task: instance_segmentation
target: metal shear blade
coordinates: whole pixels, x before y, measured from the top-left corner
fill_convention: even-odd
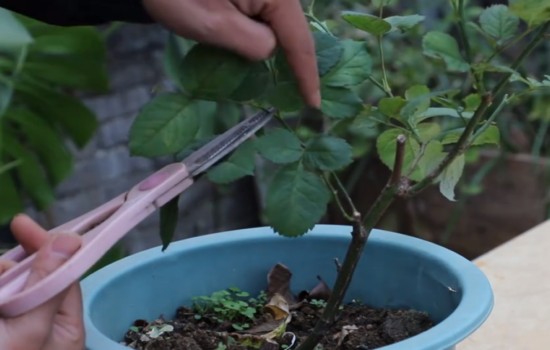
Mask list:
[[[83,235],[83,243],[80,249],[58,269],[36,284],[23,290],[24,285],[36,254],[28,256],[20,245],[9,251],[0,258],[19,262],[0,277],[0,315],[9,316],[18,316],[47,301],[76,281],[128,232],[159,207],[163,205],[193,184],[193,178],[205,171],[237,147],[268,122],[275,113],[274,108],[261,111],[220,135],[180,162],[170,164],[159,170],[124,193],[97,208],[50,231],[51,232],[73,232]]]

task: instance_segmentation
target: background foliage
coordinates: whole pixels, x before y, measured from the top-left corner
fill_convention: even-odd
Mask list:
[[[82,148],[93,135],[97,125],[96,116],[75,96],[74,91],[107,91],[108,81],[105,66],[105,48],[103,40],[94,27],[63,28],[49,25],[20,16],[0,8],[0,199],[0,224],[6,224],[13,215],[23,211],[28,198],[38,210],[45,209],[54,199],[54,188],[72,172],[73,163],[71,148]]]

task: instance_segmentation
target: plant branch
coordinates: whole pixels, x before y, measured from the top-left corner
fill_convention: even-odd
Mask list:
[[[369,81],[370,81],[383,92],[385,93],[387,97],[392,97],[392,96],[385,88],[383,84],[378,81],[371,75],[368,76]]]
[[[508,95],[505,95],[498,104],[497,107],[492,113],[482,126],[474,133],[466,147],[467,148],[469,148],[480,135],[483,134],[500,113],[504,107],[509,101]]]
[[[458,3],[457,16],[458,14],[458,22],[459,34],[465,51],[466,57],[467,62],[471,64],[473,59],[472,54],[471,47],[466,33],[465,22],[464,4],[464,0],[459,0]]]
[[[548,132],[550,125],[550,120],[548,119],[544,119],[541,123],[532,146],[531,154],[536,158],[540,157],[542,146],[543,148],[545,138],[548,133]]]
[[[398,186],[402,176],[402,166],[403,168],[405,150],[406,136],[401,134],[396,137],[396,155],[395,157],[393,171],[390,178],[390,186]]]
[[[515,71],[521,65],[523,61],[544,38],[546,32],[550,26],[550,20],[541,26],[536,32],[533,38],[516,59],[512,64],[510,68]],[[509,79],[512,75],[512,73],[506,73],[492,90],[492,95],[497,98],[509,81]]]
[[[492,61],[495,57],[499,55],[504,51],[518,43],[520,41],[533,31],[533,28],[529,28],[520,35],[504,45],[496,49],[496,50],[484,61],[488,63]]]
[[[406,139],[403,135],[399,135],[397,139],[397,150],[394,165],[394,170],[388,182],[363,220],[360,213],[356,211],[353,216],[353,224],[352,239],[350,243],[333,288],[332,294],[328,301],[323,313],[317,322],[314,328],[304,342],[298,346],[297,350],[313,350],[327,330],[333,323],[339,308],[343,301],[347,290],[352,280],[354,272],[363,253],[365,245],[372,230],[377,223],[396,197],[398,191],[400,178],[400,172],[402,168],[404,149]]]
[[[354,213],[358,212],[358,211],[353,202],[353,201],[350,196],[344,185],[339,178],[336,173],[332,172],[331,173],[331,174],[334,178],[337,184],[337,185],[341,192],[344,196],[348,204],[353,212]]]
[[[420,192],[430,185],[456,157],[462,154],[466,149],[471,137],[480,121],[484,120],[487,112],[492,103],[493,97],[497,97],[503,90],[509,82],[509,79],[512,73],[508,73],[500,80],[490,92],[483,95],[482,101],[471,118],[466,126],[464,131],[455,145],[436,168],[422,180],[413,186],[407,191],[403,193],[409,197],[414,195]],[[524,49],[512,64],[511,67],[514,71],[520,66],[523,61],[544,38],[545,33],[550,26],[550,20],[539,28],[530,43]],[[497,112],[502,103],[501,101],[495,112]],[[493,112],[492,116],[497,116]]]
[[[387,73],[385,65],[385,60],[384,51],[382,45],[382,37],[380,34],[377,38],[377,44],[381,63],[382,77],[382,84],[383,90],[389,97],[393,97],[393,94],[390,87],[388,82]]]
[[[333,195],[335,199],[337,205],[340,211],[345,218],[349,221],[353,221],[353,217],[347,212],[342,203],[339,196],[339,191],[335,188],[330,180],[329,176],[325,174],[323,177],[324,182],[326,183]],[[354,208],[353,210],[352,208],[353,212],[355,212]],[[347,191],[346,194],[347,196]]]

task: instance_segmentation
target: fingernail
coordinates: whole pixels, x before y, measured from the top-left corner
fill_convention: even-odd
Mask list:
[[[321,92],[318,90],[315,95],[315,99],[316,103],[315,107],[319,108],[321,107],[321,103],[322,99]]]
[[[72,255],[79,249],[81,245],[81,241],[80,237],[74,235],[66,234],[58,234],[54,239],[52,243],[52,250],[53,252],[62,256],[65,258],[69,258]]]

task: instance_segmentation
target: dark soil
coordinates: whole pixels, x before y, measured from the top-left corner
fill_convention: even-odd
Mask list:
[[[181,306],[178,310],[175,319],[171,320],[158,319],[150,323],[143,320],[137,320],[125,336],[125,345],[142,350],[274,350],[295,348],[309,333],[322,311],[323,307],[305,302],[299,307],[291,311],[292,318],[286,329],[284,336],[277,340],[279,345],[265,344],[255,347],[241,345],[244,340],[259,339],[257,335],[247,335],[245,331],[238,332],[228,323],[220,323],[204,315],[199,318],[192,310]],[[371,350],[403,340],[429,329],[433,324],[426,313],[410,310],[375,309],[359,304],[350,304],[343,307],[335,323],[322,339],[322,350]],[[151,328],[161,328],[169,324],[164,333],[152,335]],[[266,324],[266,314],[256,320],[255,325]]]

